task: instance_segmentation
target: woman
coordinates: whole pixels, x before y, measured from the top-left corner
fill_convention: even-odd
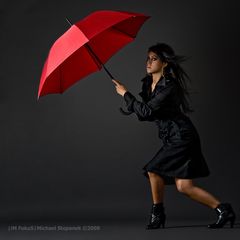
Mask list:
[[[142,98],[142,102],[137,100],[119,81],[113,79],[118,94],[124,97],[128,113],[120,109],[125,114],[135,113],[140,121],[148,121],[155,122],[158,128],[159,136],[163,142],[162,146],[156,154],[143,168],[143,174],[148,178],[150,182],[153,201],[150,220],[146,229],[154,229],[166,226],[165,225],[166,216],[163,203],[164,189],[165,185],[175,184],[179,192],[183,193],[190,198],[215,210],[218,216],[217,222],[208,225],[209,228],[221,228],[229,221],[232,228],[234,225],[236,216],[230,204],[221,202],[215,197],[203,189],[194,185],[193,178],[205,177],[210,174],[207,164],[202,153],[200,139],[197,131],[190,119],[186,114],[193,112],[188,102],[189,94],[187,89],[186,78],[190,80],[188,76],[179,64],[186,59],[182,56],[175,55],[174,50],[168,45],[164,43],[158,43],[148,48],[148,55],[146,65],[147,74],[142,80],[142,90],[139,94]]]

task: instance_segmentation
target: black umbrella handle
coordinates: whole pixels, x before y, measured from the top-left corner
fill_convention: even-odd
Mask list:
[[[122,109],[124,108],[120,107],[119,109],[122,114],[125,115],[129,115],[133,113],[133,111],[126,111]]]
[[[102,64],[103,67],[106,72],[110,77],[111,79],[115,79],[105,66],[106,65]]]
[[[102,65],[102,66],[106,72],[110,77],[111,79],[115,79],[114,78],[107,68],[105,66],[94,52],[91,47],[87,44],[85,44],[86,47],[91,53],[95,58],[98,63],[98,64]]]

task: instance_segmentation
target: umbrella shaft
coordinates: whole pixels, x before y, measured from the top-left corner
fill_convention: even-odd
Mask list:
[[[102,65],[103,67],[106,72],[110,77],[111,79],[115,79],[114,78],[112,75],[107,69],[103,63]]]
[[[84,45],[86,46],[88,50],[92,53],[99,64],[102,65],[102,66],[106,72],[110,77],[111,79],[115,79],[114,78],[112,75],[101,61],[91,48],[88,44]]]

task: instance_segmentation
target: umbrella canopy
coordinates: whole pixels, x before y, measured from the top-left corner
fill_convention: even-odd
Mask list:
[[[64,34],[55,41],[50,50],[42,71],[38,92],[38,98],[45,95],[53,93],[62,93],[82,78],[94,72],[99,71],[103,66],[112,79],[113,78],[104,65],[114,54],[124,46],[134,40],[140,28],[143,24],[150,16],[146,16],[142,14],[123,11],[113,11],[104,10],[94,12],[71,26]]]

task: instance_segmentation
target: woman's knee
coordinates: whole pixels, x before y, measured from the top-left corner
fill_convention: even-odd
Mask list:
[[[148,171],[147,173],[148,173],[149,178],[156,178],[161,179],[163,178],[159,175],[153,172]]]
[[[155,176],[155,173],[151,172],[148,171],[147,173],[150,178]]]
[[[179,192],[184,193],[186,194],[190,192],[193,186],[192,180],[182,179],[177,179],[175,180],[176,184],[176,187]]]

